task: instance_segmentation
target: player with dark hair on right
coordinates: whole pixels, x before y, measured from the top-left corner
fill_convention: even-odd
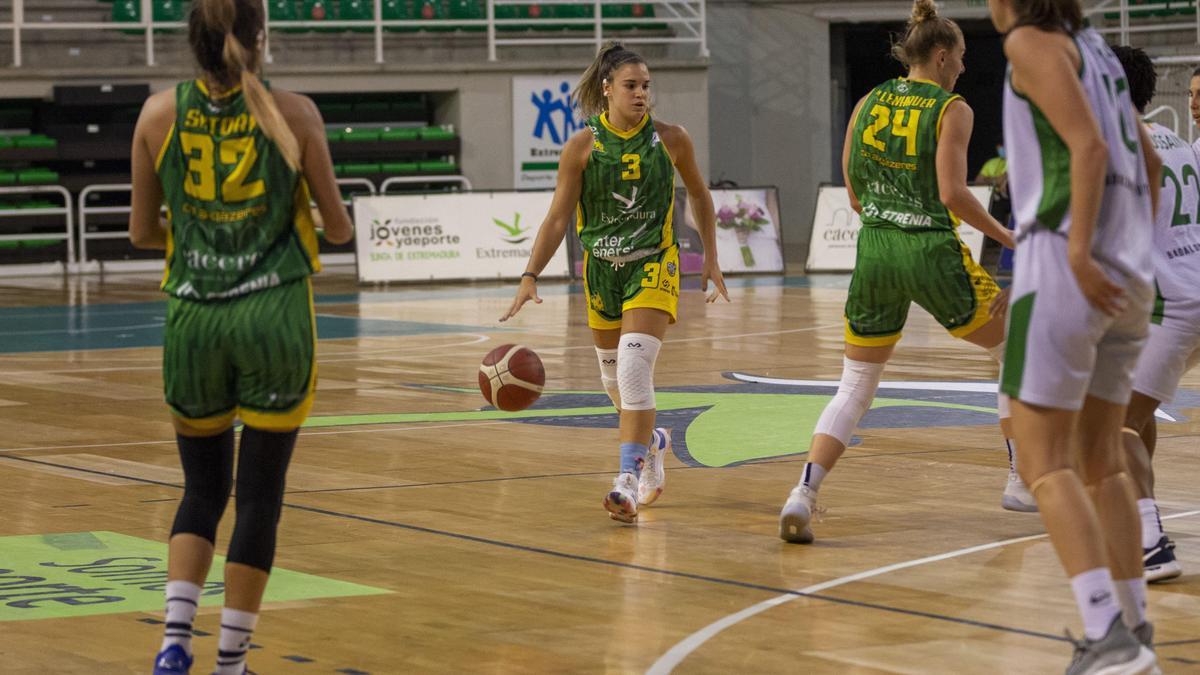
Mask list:
[[[1200,126],[1200,67],[1196,67],[1192,72],[1189,84],[1189,110],[1194,123]],[[1193,143],[1193,147],[1200,153],[1200,138]]]
[[[1183,375],[1200,360],[1200,299],[1194,291],[1200,287],[1200,213],[1200,161],[1194,149],[1169,128],[1152,122],[1145,125],[1163,164],[1162,191],[1154,221],[1152,256],[1156,293],[1148,340],[1137,363],[1132,396],[1127,410],[1122,437],[1130,476],[1133,480],[1142,527],[1144,577],[1151,582],[1175,578],[1182,573],[1174,554],[1175,545],[1163,532],[1153,491],[1155,481],[1151,464],[1157,437],[1154,413],[1161,403],[1171,401]],[[1152,61],[1143,50],[1126,46],[1113,48],[1127,75],[1133,105],[1142,115],[1154,96],[1157,76]]]

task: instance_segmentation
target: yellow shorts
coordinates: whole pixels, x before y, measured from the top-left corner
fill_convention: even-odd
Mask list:
[[[586,295],[588,299],[588,326],[594,329],[607,330],[620,328],[622,313],[631,309],[646,308],[658,309],[667,313],[672,324],[676,321],[680,282],[678,245],[673,245],[639,260],[616,264],[603,260],[594,259],[585,251],[583,275]]]

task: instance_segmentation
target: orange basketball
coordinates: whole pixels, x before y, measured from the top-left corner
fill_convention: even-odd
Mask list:
[[[488,402],[504,411],[520,411],[532,405],[540,396],[545,382],[545,371],[541,360],[535,352],[521,345],[504,344],[494,349],[485,356],[479,370],[478,381],[481,392]]]

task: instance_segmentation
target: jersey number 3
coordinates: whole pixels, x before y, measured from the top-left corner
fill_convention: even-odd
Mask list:
[[[225,139],[219,145],[219,159],[221,164],[235,167],[225,178],[221,187],[221,199],[225,202],[242,202],[265,194],[265,183],[262,179],[246,182],[258,159],[253,136]],[[180,143],[187,159],[187,172],[184,183],[185,193],[193,198],[213,202],[216,198],[216,164],[214,156],[214,142],[211,136],[186,132],[181,132]]]
[[[882,152],[887,150],[885,141],[877,139],[877,134],[891,125],[891,135],[906,139],[905,152],[907,156],[917,156],[917,134],[919,127],[921,111],[912,109],[902,109],[895,111],[894,116],[892,109],[880,104],[875,104],[868,114],[873,118],[873,122],[864,129],[862,139],[864,144],[868,145]]]
[[[621,174],[622,180],[632,181],[641,179],[641,175],[640,164],[641,158],[639,154],[623,154],[621,160],[625,167]]]

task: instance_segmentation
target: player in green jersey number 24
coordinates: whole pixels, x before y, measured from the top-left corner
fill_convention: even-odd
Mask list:
[[[617,44],[606,45],[583,76],[574,95],[589,125],[564,143],[552,205],[539,230],[529,262],[511,306],[500,320],[512,318],[528,300],[540,304],[535,280],[563,240],[568,225],[574,221],[584,250],[584,281],[588,312],[603,385],[620,414],[620,472],[602,502],[614,520],[635,523],[639,508],[656,500],[665,484],[664,460],[670,449],[669,430],[655,428],[654,366],[667,326],[675,321],[681,274],[674,225],[674,182],[676,169],[684,183],[705,249],[700,288],[707,292],[710,280],[715,288],[707,302],[728,296],[717,260],[714,207],[696,161],[692,142],[684,128],[651,119],[650,72],[643,58]]]
[[[152,96],[144,106],[135,131],[131,157],[133,185],[129,238],[136,247],[165,250],[167,270],[162,286],[169,295],[164,343],[163,378],[186,482],[169,541],[164,638],[153,667],[154,675],[190,672],[192,624],[213,557],[216,532],[234,482],[234,420],[240,417],[244,425],[237,460],[236,520],[225,566],[225,596],[215,673],[222,675],[246,673],[246,653],[272,565],[286,473],[301,423],[311,407],[316,384],[315,333],[310,277],[318,269],[317,237],[310,207],[310,187],[323,217],[326,238],[335,244],[349,241],[353,231],[335,181],[321,117],[310,99],[284,91],[269,92],[255,74],[261,61],[264,8],[258,0],[194,0],[189,18],[189,43],[203,75]],[[166,223],[159,219],[164,202],[168,208]]]

